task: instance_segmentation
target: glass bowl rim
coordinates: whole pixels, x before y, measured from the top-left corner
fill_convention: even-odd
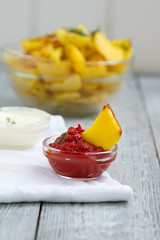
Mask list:
[[[92,155],[108,154],[113,154],[115,155],[117,153],[118,149],[118,145],[116,144],[110,149],[109,150],[105,150],[101,152],[74,152],[62,151],[59,149],[53,148],[55,147],[50,147],[48,143],[47,142],[47,141],[53,139],[51,138],[57,139],[55,138],[59,137],[59,135],[55,135],[48,137],[44,139],[42,143],[43,147],[43,148],[47,148],[47,150],[51,150],[58,153],[58,152],[69,154],[81,154],[90,155],[94,156]]]
[[[13,44],[18,44],[20,48],[20,44],[16,43],[13,43],[7,44],[0,49],[1,52],[9,54],[12,56],[19,58],[22,58],[28,60],[37,60],[49,63],[56,63],[64,61],[68,61],[66,60],[56,60],[56,61],[51,59],[47,59],[39,57],[28,55],[24,54],[24,52],[22,48],[21,50],[21,54],[19,54],[13,51],[20,51],[17,49],[9,49],[8,47]],[[122,60],[118,60],[104,61],[80,61],[82,62],[77,61],[73,61],[67,60],[71,63],[84,63],[90,65],[94,64],[103,65],[116,65],[124,63],[128,63],[133,62],[134,56],[130,57],[132,58],[127,58]]]

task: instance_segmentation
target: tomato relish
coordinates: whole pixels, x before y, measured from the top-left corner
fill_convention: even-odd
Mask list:
[[[102,147],[97,147],[86,142],[84,140],[81,136],[81,133],[84,131],[79,123],[77,128],[71,127],[67,131],[57,138],[52,137],[50,138],[54,140],[48,143],[48,148],[46,144],[44,148],[44,153],[53,169],[58,175],[66,178],[77,179],[89,180],[94,179],[98,177],[110,166],[111,162],[115,160],[117,153],[117,147],[112,151],[104,151]]]
[[[63,151],[72,152],[86,153],[87,152],[102,152],[105,150],[101,147],[97,147],[91,144],[86,142],[82,137],[81,134],[84,130],[82,128],[80,124],[79,123],[77,128],[71,127],[69,128],[67,132],[64,133],[55,140],[54,143],[50,143],[49,146],[54,148],[59,149]]]

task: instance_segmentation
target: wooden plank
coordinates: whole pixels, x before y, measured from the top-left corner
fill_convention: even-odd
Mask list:
[[[148,114],[154,137],[158,155],[160,161],[160,76],[155,77],[149,76],[147,77],[143,76],[145,77],[140,77],[140,81],[143,93],[143,95]]]
[[[117,161],[111,165],[109,171],[112,176],[123,183],[129,184],[134,189],[134,199],[128,203],[111,204],[107,203],[97,204],[43,204],[42,209],[37,237],[38,240],[60,239],[69,240],[107,239],[140,240],[149,240],[151,239],[158,240],[160,236],[160,188],[160,169],[156,153],[149,122],[146,114],[146,110],[143,103],[141,102],[142,98],[141,93],[137,89],[134,81],[129,81],[127,85],[116,100],[112,104],[113,107],[124,131],[122,140],[119,144],[119,152]],[[78,118],[74,119],[75,124],[79,122],[88,127],[93,118]],[[67,125],[72,125],[74,121],[67,119]]]
[[[34,240],[36,234],[37,222],[39,214],[40,204],[38,203],[21,203],[17,204],[1,204],[0,207],[0,239],[3,240],[12,240],[10,239],[17,240]]]
[[[114,237],[115,239],[119,239],[119,233],[120,231],[122,236],[123,234],[124,236],[126,228],[123,228],[124,222],[127,227],[128,219],[128,207],[126,203],[121,203],[117,205],[113,203],[109,203],[107,204],[103,203],[95,204],[55,204],[47,203],[49,204],[44,204],[43,211],[41,215],[40,229],[39,230],[37,239],[43,240],[44,239],[72,240],[76,240],[89,239],[95,240],[99,239],[104,240],[109,239],[106,237]],[[132,232],[128,230],[129,234],[132,235]],[[116,227],[118,231],[113,231]],[[123,215],[121,216],[122,211],[123,211]]]

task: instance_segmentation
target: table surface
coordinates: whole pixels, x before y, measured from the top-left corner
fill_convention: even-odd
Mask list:
[[[110,102],[123,129],[123,136],[119,144],[119,152],[117,160],[111,166],[108,170],[112,177],[123,183],[130,185],[134,191],[134,197],[130,202],[112,203],[60,203],[24,203],[0,204],[0,240],[48,240],[52,239],[57,240],[98,240],[96,239],[104,240],[108,239],[115,240],[119,239],[128,240],[160,240],[160,140],[160,76],[146,76],[138,75],[128,81],[126,85],[116,99]],[[10,87],[4,75],[0,74],[0,106],[18,105],[22,107],[22,102],[18,99]],[[95,116],[76,118],[65,117],[67,127],[72,125],[76,126],[78,122],[85,128],[91,125]]]

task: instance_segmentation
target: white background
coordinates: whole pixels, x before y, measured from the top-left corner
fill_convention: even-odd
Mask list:
[[[113,38],[123,38],[128,37],[133,41],[135,60],[135,72],[160,73],[160,0],[82,0],[81,1],[75,0],[0,0],[0,47],[10,42],[14,42],[26,37],[50,32],[60,27],[64,26],[68,27],[69,26],[73,27],[79,23],[83,23],[91,30],[101,27],[101,29],[107,33],[108,37]]]

